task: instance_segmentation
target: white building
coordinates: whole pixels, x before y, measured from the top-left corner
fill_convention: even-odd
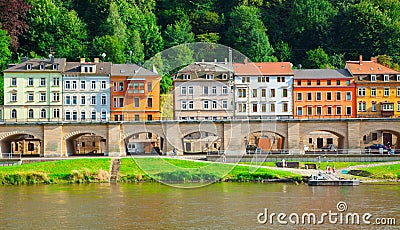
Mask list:
[[[110,84],[111,62],[102,62],[100,63],[98,58],[94,58],[94,62],[86,62],[83,57],[80,62],[67,62],[65,70],[63,73],[63,107],[64,121],[102,121],[109,120],[110,114]]]
[[[276,62],[248,63],[246,59],[243,63],[235,63],[233,64],[235,75],[234,79],[235,93],[235,108],[234,113],[235,119],[269,119],[278,117],[279,118],[291,118],[293,114],[292,89],[293,91],[293,77],[292,64],[288,62]]]

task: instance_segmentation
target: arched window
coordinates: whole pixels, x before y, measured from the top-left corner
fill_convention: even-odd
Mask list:
[[[28,112],[28,118],[30,119],[34,118],[34,113],[33,109],[29,109]]]
[[[40,113],[40,118],[46,118],[46,110],[44,109],[42,109]]]
[[[107,118],[107,111],[106,110],[102,110],[101,113],[101,118],[102,120],[106,120]]]
[[[16,119],[17,117],[17,113],[16,109],[12,109],[11,114],[11,118]]]

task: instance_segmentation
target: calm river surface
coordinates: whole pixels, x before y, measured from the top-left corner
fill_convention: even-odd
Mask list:
[[[277,183],[272,184],[250,183],[219,183],[195,189],[180,189],[156,183],[145,183],[141,184],[119,184],[115,185],[105,184],[14,186],[0,186],[0,229],[14,228],[27,229],[101,229],[109,228],[118,229],[253,229],[258,228],[289,229],[320,229],[371,229],[372,225],[351,226],[326,224],[322,225],[279,225],[276,220],[272,226],[268,223],[263,225],[257,222],[257,215],[267,207],[269,213],[273,212],[278,213],[283,212],[288,215],[294,212],[300,215],[306,212],[312,212],[318,214],[331,211],[338,212],[336,205],[340,201],[346,202],[348,208],[345,212],[356,212],[362,214],[368,212],[372,214],[371,222],[377,217],[396,218],[397,226],[392,228],[400,229],[400,186],[394,185],[363,185],[356,187],[312,187],[305,185],[300,185]]]

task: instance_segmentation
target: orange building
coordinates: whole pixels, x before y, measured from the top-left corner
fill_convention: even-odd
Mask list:
[[[160,120],[160,83],[161,77],[156,73],[135,64],[113,64],[111,72],[111,81],[110,85],[111,97],[111,121],[139,121]]]
[[[353,77],[351,75],[346,69],[306,69],[304,70],[294,70],[293,102],[294,104],[294,118],[351,118],[356,117],[356,98],[355,91],[356,89]]]

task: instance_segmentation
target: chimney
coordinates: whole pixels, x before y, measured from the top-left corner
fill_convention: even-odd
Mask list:
[[[244,64],[247,64],[248,62],[247,56],[245,59],[244,57]]]
[[[326,65],[326,69],[329,69],[329,65],[327,63]]]
[[[378,58],[376,57],[371,57],[371,59],[370,60],[375,63],[378,63]]]
[[[85,58],[80,58],[80,63],[85,63]]]
[[[225,64],[228,64],[227,58],[225,58],[224,61]]]
[[[362,65],[362,55],[360,55],[359,58],[359,64]]]
[[[201,62],[204,63],[204,59],[203,58]]]
[[[99,58],[94,58],[94,63],[99,63]]]
[[[217,61],[217,59],[214,59],[215,64]]]

